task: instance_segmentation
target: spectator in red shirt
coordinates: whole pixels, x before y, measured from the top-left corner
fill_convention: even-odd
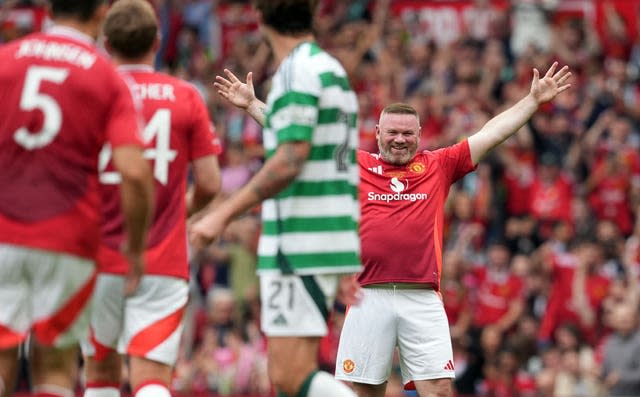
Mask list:
[[[505,199],[507,215],[510,216],[522,217],[529,213],[529,199],[535,176],[536,162],[536,156],[535,151],[531,145],[530,138],[526,135],[518,134],[505,144],[497,153],[504,169],[502,176],[502,182],[507,190]]]
[[[630,161],[634,157],[626,157],[624,152],[610,152],[595,164],[592,172],[586,182],[586,189],[589,194],[588,201],[598,220],[610,220],[617,224],[620,230],[625,236],[629,236],[633,230],[633,213],[631,207],[632,171]]]
[[[551,341],[556,329],[564,323],[571,322],[578,325],[583,336],[588,342],[595,341],[598,335],[596,316],[607,293],[610,282],[609,278],[601,274],[600,270],[603,260],[601,246],[589,241],[575,243],[568,253],[562,253],[553,255],[550,261],[546,262],[549,267],[550,275],[552,282],[551,292],[545,313],[538,333],[539,341],[545,344]]]
[[[552,228],[553,224],[558,221],[571,221],[571,202],[573,194],[573,188],[572,183],[562,172],[560,159],[556,155],[549,153],[543,153],[538,160],[537,172],[531,189],[530,202],[530,213],[537,223],[537,237],[541,240],[545,240],[551,236]]]
[[[511,329],[523,312],[524,306],[524,285],[522,280],[511,272],[510,267],[511,255],[509,249],[504,243],[495,241],[488,247],[486,267],[478,267],[475,272],[475,280],[476,290],[474,298],[474,312],[473,326],[480,328],[492,324],[503,334]]]
[[[535,381],[527,372],[521,369],[521,364],[520,359],[517,353],[514,349],[508,347],[502,349],[498,352],[497,357],[493,362],[490,362],[485,365],[485,378],[480,387],[480,396],[505,397],[530,397],[536,395]]]
[[[602,37],[603,41],[603,50],[606,56],[628,59],[631,51],[632,43],[631,37],[633,36],[630,32],[630,28],[624,18],[616,8],[614,2],[610,1],[602,1],[602,9],[605,21],[604,30]]]

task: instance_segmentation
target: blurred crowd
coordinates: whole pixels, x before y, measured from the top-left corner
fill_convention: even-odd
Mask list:
[[[316,26],[318,42],[342,62],[358,95],[361,148],[377,152],[375,128],[380,110],[390,102],[410,102],[421,114],[423,150],[449,145],[477,131],[490,118],[528,93],[533,68],[543,68],[554,60],[572,67],[572,89],[538,112],[527,125],[480,163],[478,169],[453,187],[447,207],[442,293],[450,323],[456,370],[455,388],[457,396],[640,396],[639,274],[640,270],[640,66],[640,0],[448,0],[321,0]],[[265,342],[259,330],[260,304],[255,273],[257,237],[261,228],[258,209],[232,223],[221,240],[192,258],[192,294],[181,356],[175,373],[175,389],[190,395],[209,392],[220,395],[271,395],[266,369]],[[223,101],[211,83],[226,67],[241,77],[252,71],[258,97],[264,98],[274,68],[248,1],[184,0],[153,0],[162,24],[162,43],[156,67],[192,82],[202,92],[225,148],[222,160],[223,196],[243,185],[262,164],[261,129],[252,119]],[[47,26],[46,1],[5,1],[0,1],[0,43]],[[331,331],[321,344],[321,365],[332,372],[344,308],[338,301],[331,319]],[[388,395],[403,395],[397,368],[388,388]]]

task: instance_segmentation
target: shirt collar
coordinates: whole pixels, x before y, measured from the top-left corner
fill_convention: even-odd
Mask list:
[[[69,27],[59,25],[55,25],[47,30],[47,34],[66,37],[89,44],[95,44],[95,40],[88,35],[79,31],[79,30]]]
[[[123,65],[118,65],[117,69],[120,71],[127,72],[155,72],[154,68],[149,65],[145,64],[121,64]]]

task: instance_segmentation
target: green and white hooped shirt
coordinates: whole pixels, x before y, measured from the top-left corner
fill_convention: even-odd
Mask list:
[[[356,124],[358,108],[357,98],[340,63],[313,42],[305,42],[297,46],[281,64],[272,80],[272,87],[267,99],[266,121],[263,136],[267,159],[272,156],[279,144],[290,141],[309,141],[312,145],[309,157],[297,178],[274,198],[266,200],[262,207],[263,229],[258,248],[258,273],[274,271],[285,273],[306,274],[348,273],[361,271],[360,244],[357,230],[359,218],[358,186],[359,178],[355,155],[358,144],[358,132]]]

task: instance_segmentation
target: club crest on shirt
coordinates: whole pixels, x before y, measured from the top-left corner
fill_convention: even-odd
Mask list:
[[[426,167],[425,166],[422,162],[413,162],[415,163],[411,163],[408,168],[409,168],[410,172],[417,174],[421,174],[425,172]]]
[[[342,365],[345,373],[349,374],[353,372],[355,368],[355,364],[352,360],[348,359],[344,360]]]

